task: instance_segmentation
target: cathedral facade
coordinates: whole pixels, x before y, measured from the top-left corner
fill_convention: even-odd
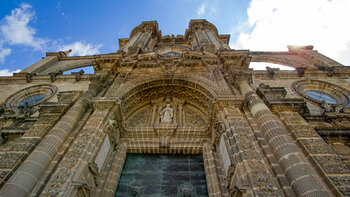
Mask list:
[[[120,50],[114,53],[89,56],[68,56],[69,52],[46,53],[46,57],[11,77],[0,77],[0,180],[0,196],[99,196],[103,197],[124,196],[216,196],[350,196],[350,149],[349,145],[350,129],[350,69],[314,50],[312,46],[288,46],[288,51],[278,52],[235,50],[228,46],[230,35],[219,35],[217,28],[206,20],[191,20],[184,35],[163,36],[156,21],[144,22],[133,29],[128,39],[119,39]],[[282,70],[268,67],[263,72],[249,69],[250,62],[263,62],[279,64],[291,67],[296,70]],[[65,74],[65,72],[89,66],[94,69],[94,74],[86,74],[82,71]]]

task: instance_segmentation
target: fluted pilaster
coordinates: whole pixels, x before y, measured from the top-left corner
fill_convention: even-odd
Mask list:
[[[246,102],[254,118],[258,123],[260,129],[269,145],[273,150],[274,155],[278,161],[279,164],[291,186],[294,192],[298,196],[331,196],[321,179],[311,166],[295,143],[289,135],[288,131],[283,126],[279,120],[258,96],[250,86],[246,80],[242,80],[240,84],[241,93],[246,96]]]

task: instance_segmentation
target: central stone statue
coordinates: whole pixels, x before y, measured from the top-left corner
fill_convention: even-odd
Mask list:
[[[172,123],[173,119],[173,115],[174,111],[173,108],[171,108],[170,104],[167,104],[165,108],[160,112],[160,122],[163,123]]]

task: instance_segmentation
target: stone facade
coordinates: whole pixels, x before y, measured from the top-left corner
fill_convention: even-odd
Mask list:
[[[312,46],[288,46],[288,52],[265,52],[229,49],[229,35],[220,35],[214,25],[204,20],[191,20],[184,35],[162,36],[156,21],[144,22],[135,28],[127,39],[119,39],[120,50],[116,53],[88,56],[68,57],[69,52],[47,53],[43,59],[11,77],[0,77],[0,196],[114,196],[119,182],[127,154],[202,154],[208,192],[209,196],[350,196],[350,149],[349,145],[350,119],[350,69],[314,50]],[[296,68],[291,71],[268,68],[264,71],[252,71],[249,67],[250,62],[266,62],[280,64]],[[191,185],[184,183],[180,185],[177,196],[196,195]],[[73,72],[69,75],[61,75],[66,71],[91,65],[96,73]],[[140,196],[140,182],[131,186],[130,196]]]

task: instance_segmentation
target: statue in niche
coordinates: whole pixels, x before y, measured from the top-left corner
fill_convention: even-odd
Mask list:
[[[173,115],[174,112],[173,107],[172,109],[169,103],[168,103],[165,108],[161,111],[159,115],[160,115],[160,122],[163,123],[172,123],[173,121],[173,117],[174,113]]]

